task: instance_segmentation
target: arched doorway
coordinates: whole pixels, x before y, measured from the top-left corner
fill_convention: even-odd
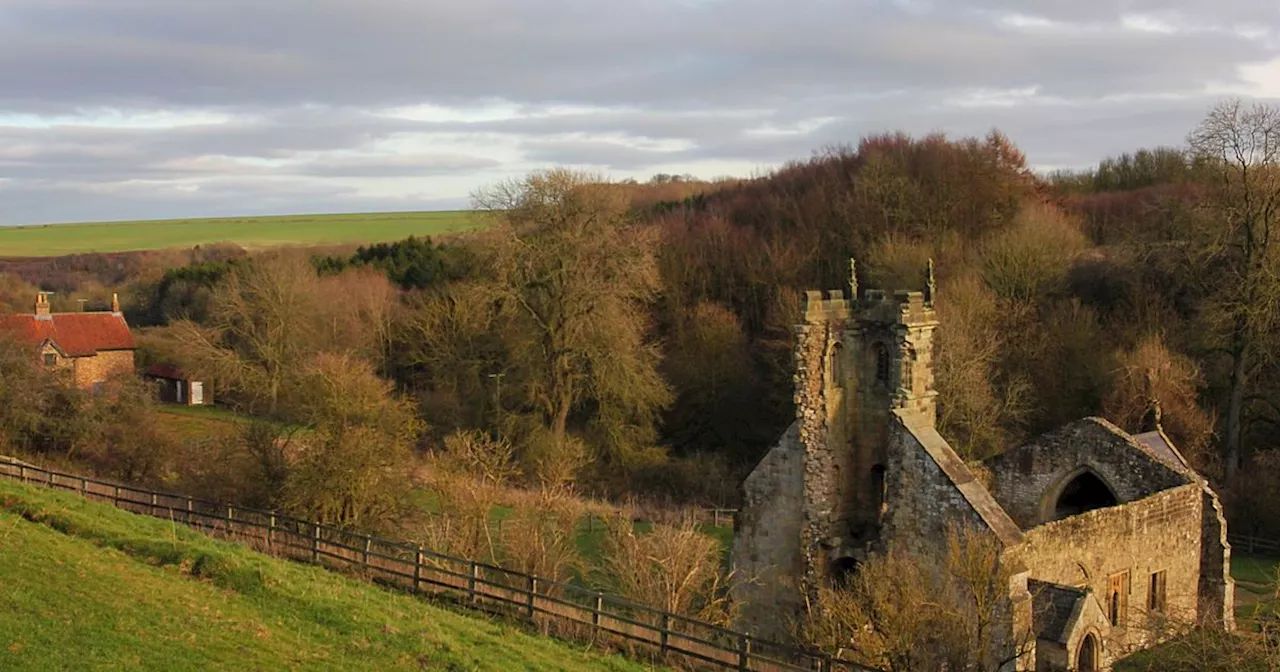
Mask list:
[[[1075,669],[1079,672],[1098,672],[1099,668],[1099,651],[1097,638],[1092,633],[1085,636],[1081,643],[1077,653],[1077,665]]]
[[[1085,470],[1065,485],[1058,496],[1053,508],[1053,520],[1057,520],[1096,509],[1118,505],[1118,499],[1112,490],[1092,471]]]
[[[830,568],[831,580],[836,586],[847,587],[852,579],[857,573],[859,564],[856,558],[849,556],[843,556],[835,558],[831,561]]]

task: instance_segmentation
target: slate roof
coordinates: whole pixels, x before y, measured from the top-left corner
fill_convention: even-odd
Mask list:
[[[44,317],[33,314],[16,314],[0,316],[0,330],[8,331],[20,340],[26,341],[37,347],[48,341],[67,357],[91,356],[103,351],[136,349],[136,342],[122,314],[109,312],[86,312],[82,313],[55,313]]]
[[[1139,443],[1148,453],[1165,463],[1178,468],[1185,468],[1189,466],[1161,431],[1156,430],[1133,435],[1133,439]]]
[[[1033,600],[1033,625],[1037,638],[1061,643],[1065,643],[1072,615],[1076,612],[1078,604],[1087,594],[1084,590],[1030,579],[1027,584]]]

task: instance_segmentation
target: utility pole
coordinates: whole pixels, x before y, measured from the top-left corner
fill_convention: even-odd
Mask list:
[[[505,371],[494,374],[489,374],[488,377],[495,380],[495,403],[496,425],[496,436],[497,440],[501,441],[502,437],[501,433],[502,429],[502,412],[501,389],[501,383],[502,379],[505,375]]]

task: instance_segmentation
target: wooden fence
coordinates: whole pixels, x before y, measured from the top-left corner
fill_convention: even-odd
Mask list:
[[[691,668],[770,672],[873,672],[868,668],[819,653],[760,639],[702,621],[640,605],[596,591],[471,560],[433,552],[422,547],[348,531],[279,514],[52,471],[7,458],[0,458],[0,475],[30,484],[76,492],[91,500],[110,503],[124,510],[182,523],[214,536],[233,539],[274,555],[357,574],[369,580],[420,595],[436,597],[495,614],[531,621],[547,634],[561,638],[599,642],[635,656],[644,654],[668,664]]]
[[[1280,540],[1270,539],[1242,534],[1228,533],[1228,541],[1232,547],[1233,553],[1243,553],[1251,555],[1263,555],[1271,557],[1280,557]]]

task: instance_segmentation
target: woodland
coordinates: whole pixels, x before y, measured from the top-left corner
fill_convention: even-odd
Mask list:
[[[920,288],[929,259],[936,269],[939,328],[935,368],[940,431],[966,459],[983,459],[1076,418],[1099,415],[1133,431],[1157,401],[1166,433],[1222,494],[1233,532],[1280,538],[1280,219],[1280,109],[1227,101],[1211,109],[1185,139],[1104,159],[1091,169],[1038,175],[1012,141],[996,130],[981,138],[881,134],[815,152],[761,177],[710,182],[663,174],[646,183],[620,183],[562,167],[479,189],[472,202],[488,223],[475,232],[347,249],[286,248],[251,253],[234,246],[0,262],[0,311],[27,311],[37,289],[54,290],[54,310],[75,310],[117,290],[141,343],[137,362],[171,361],[213,382],[218,403],[254,421],[225,436],[176,439],[147,430],[154,403],[139,382],[120,381],[121,394],[92,398],[37,380],[46,374],[10,344],[0,346],[0,440],[13,452],[88,465],[102,473],[300,513],[365,530],[399,526],[417,505],[410,476],[428,464],[469,473],[483,483],[570,493],[599,501],[733,507],[743,478],[793,419],[791,337],[805,290],[846,288],[850,258],[857,260],[862,288]]]

